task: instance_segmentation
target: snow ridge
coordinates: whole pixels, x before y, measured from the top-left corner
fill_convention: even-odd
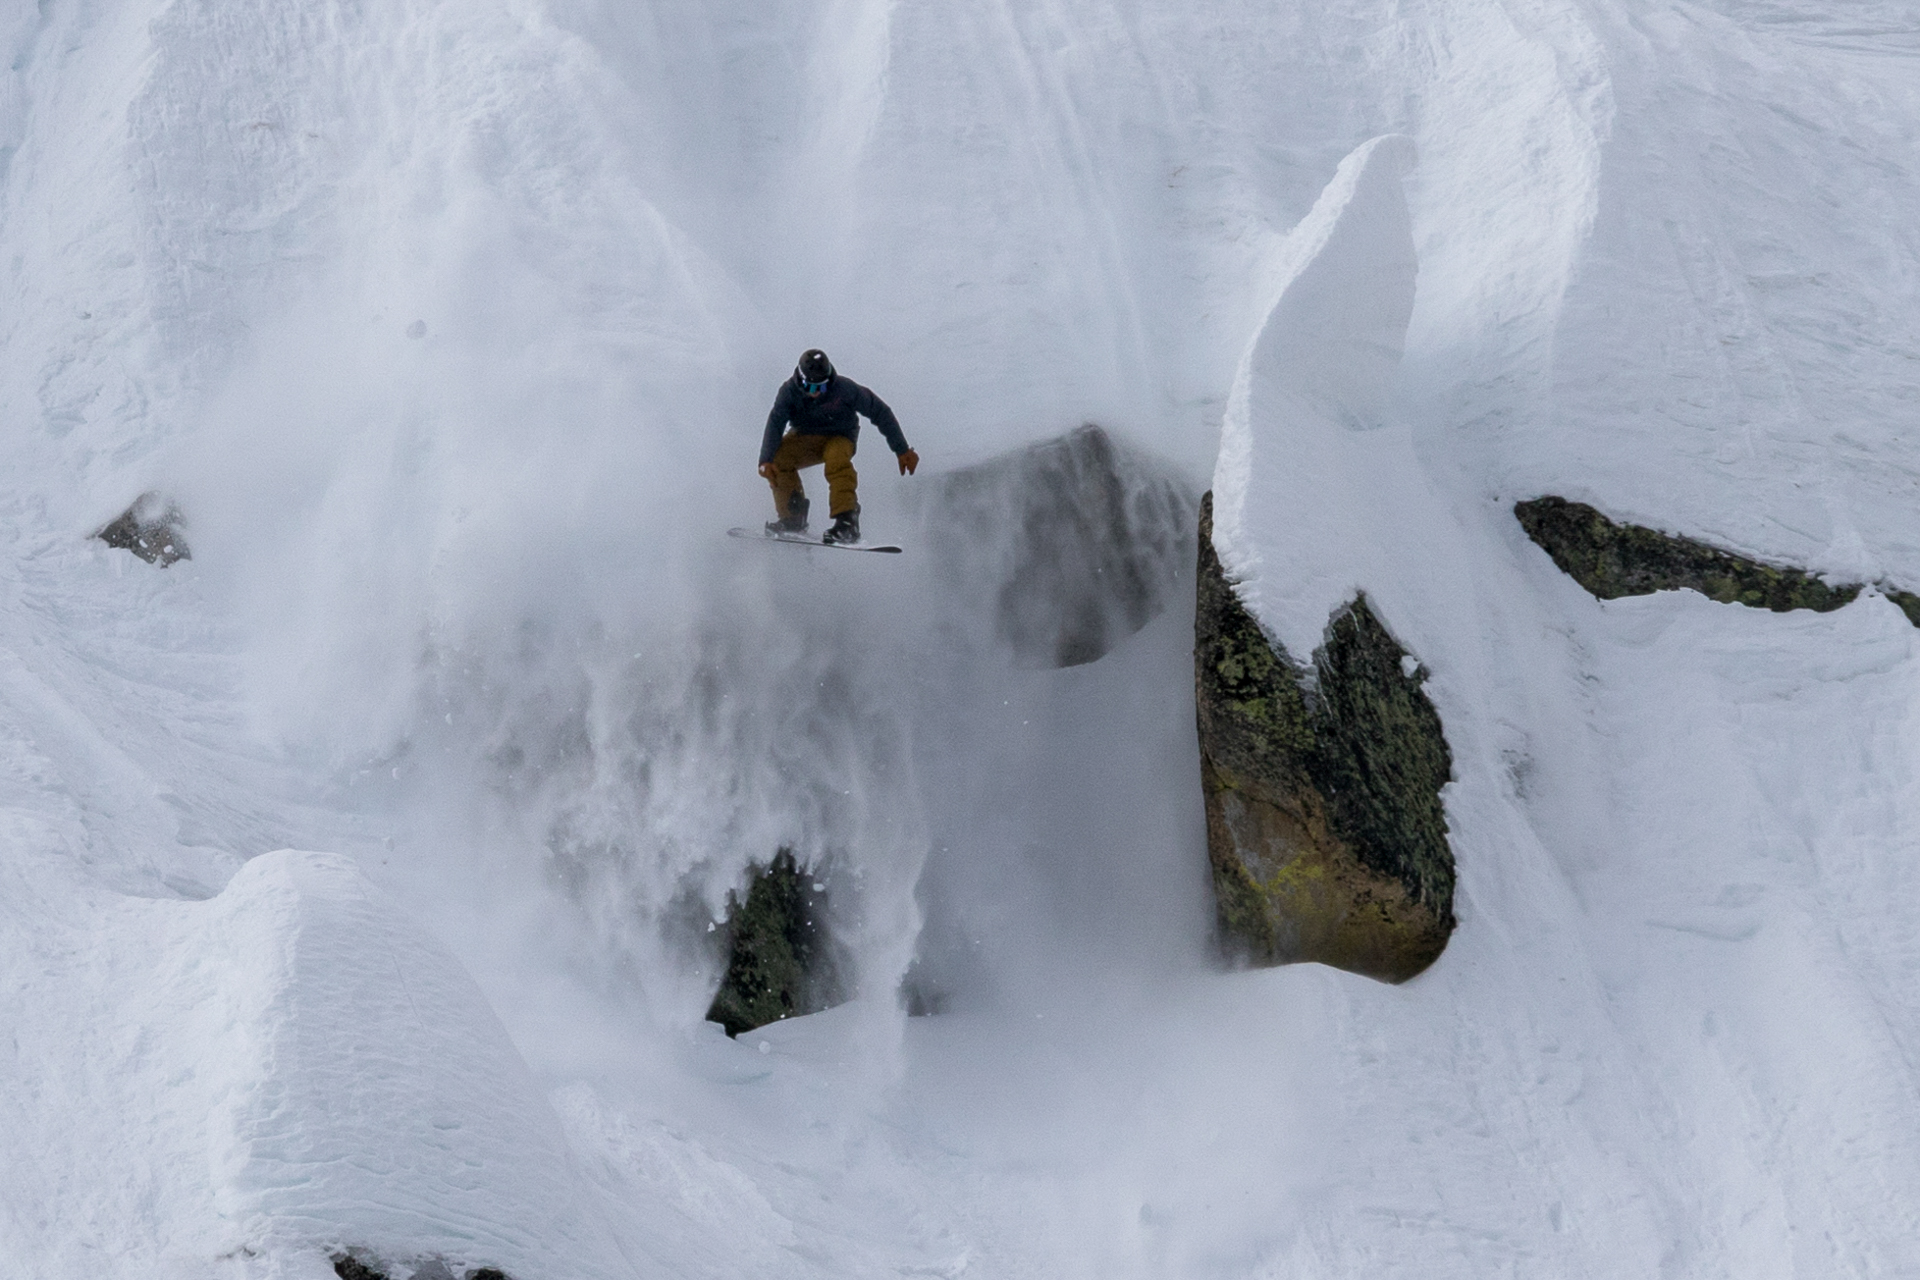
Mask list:
[[[1382,425],[1414,300],[1417,263],[1402,181],[1415,156],[1410,138],[1391,136],[1371,140],[1345,158],[1312,210],[1280,247],[1282,287],[1242,360],[1226,409],[1213,483],[1215,508],[1214,544],[1229,578],[1239,584],[1244,603],[1269,627],[1275,626],[1276,612],[1264,571],[1269,553],[1286,554],[1275,537],[1302,536],[1312,523],[1287,499],[1292,488],[1334,482],[1344,469],[1316,472],[1299,446],[1333,428],[1368,430]],[[1303,657],[1312,645],[1292,650]]]

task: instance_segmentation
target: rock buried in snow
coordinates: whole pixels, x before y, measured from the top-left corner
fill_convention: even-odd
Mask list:
[[[706,1016],[734,1036],[781,1019],[822,1011],[844,1000],[841,959],[830,932],[827,897],[823,884],[797,863],[791,851],[783,848],[768,866],[755,869],[744,901],[730,894],[725,939],[727,970]]]
[[[1858,597],[1862,584],[1832,586],[1801,569],[1764,563],[1715,548],[1709,544],[1636,525],[1616,523],[1593,507],[1552,495],[1516,503],[1514,513],[1532,540],[1549,554],[1557,566],[1597,598],[1610,599],[1688,587],[1721,603],[1737,603],[1778,612],[1804,609],[1825,613],[1839,608]],[[1903,592],[1889,593],[1919,626],[1920,598]]]
[[[1317,688],[1310,690],[1305,673],[1247,610],[1222,570],[1211,541],[1211,494],[1201,506],[1195,648],[1197,713],[1208,842],[1221,944],[1232,960],[1261,965],[1315,961],[1389,982],[1405,981],[1437,959],[1453,930],[1454,864],[1439,794],[1451,774],[1451,758],[1439,718],[1420,686],[1424,676],[1359,596],[1330,620],[1325,644],[1315,655]]]
[[[406,1280],[512,1280],[501,1269],[488,1266],[457,1272],[440,1258],[430,1258],[398,1272]],[[341,1280],[397,1280],[396,1276],[378,1266],[363,1261],[361,1257],[349,1253],[335,1255],[331,1258],[335,1274]]]
[[[142,494],[125,512],[92,535],[112,547],[128,550],[145,561],[165,567],[179,560],[192,558],[180,531],[185,521],[176,506],[156,492]]]
[[[1617,523],[1592,506],[1551,495],[1516,503],[1513,511],[1530,538],[1546,552],[1557,566],[1597,598],[1610,599],[1678,589],[1693,589],[1713,600],[1781,612],[1803,609],[1819,612],[1835,611],[1858,597],[1864,584],[1831,585],[1805,570],[1758,561],[1691,539],[1632,524]],[[1920,628],[1920,595],[1880,583],[1878,588]]]

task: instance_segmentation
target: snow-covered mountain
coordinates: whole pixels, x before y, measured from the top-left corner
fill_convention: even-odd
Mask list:
[[[330,1275],[576,1277],[1895,1276],[1920,1272],[1920,1075],[1920,661],[1914,626],[1877,588],[1833,613],[1770,613],[1680,592],[1596,601],[1526,538],[1512,504],[1551,493],[1755,558],[1920,590],[1920,14],[1909,1],[1376,0],[947,6],[861,0],[629,6],[588,0],[13,0],[0,19],[0,1064],[0,1276],[319,1279]],[[1434,967],[1399,987],[1313,965],[1229,972],[1217,965],[1195,726],[1190,518],[1211,487],[1219,554],[1267,631],[1302,656],[1356,590],[1424,670],[1454,761],[1445,800],[1459,924]],[[809,345],[889,400],[924,464],[899,479],[870,431],[862,457],[864,523],[907,554],[833,557],[721,536],[771,513],[752,456],[776,385]],[[728,895],[783,846],[819,876],[858,999],[732,1039],[704,1020]],[[1035,505],[1086,482],[1059,439],[1098,423],[1124,558],[1066,545]],[[147,492],[177,505],[192,557],[160,569],[89,537]],[[1073,586],[1122,563],[1141,585],[1105,614]],[[941,984],[938,1015],[908,1018],[898,994],[908,970]]]

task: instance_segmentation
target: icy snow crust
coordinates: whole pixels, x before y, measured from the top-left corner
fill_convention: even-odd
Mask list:
[[[1854,579],[1919,582],[1920,48],[1912,5],[1493,3],[618,6],[574,0],[273,4],[258,0],[54,0],[0,11],[0,505],[0,1272],[38,1277],[324,1277],[348,1246],[403,1276],[430,1259],[542,1276],[1891,1276],[1918,1273],[1920,678],[1913,628],[1873,594],[1831,615],[1767,615],[1681,593],[1597,603],[1526,543],[1509,506],[1539,493]],[[1220,549],[1263,621],[1300,657],[1356,588],[1427,668],[1457,764],[1448,796],[1462,925],[1436,968],[1400,989],[1309,966],[1223,976],[1211,968],[1186,614],[1171,609],[1093,665],[1040,672],[1010,664],[982,611],[917,575],[914,553],[953,555],[867,442],[865,524],[911,545],[898,564],[804,561],[719,536],[766,502],[750,460],[776,380],[809,344],[888,397],[931,468],[964,464],[1095,420],[1218,491]],[[702,940],[729,887],[784,842],[819,859],[867,998],[730,1042],[699,1020],[715,974]],[[181,501],[196,559],[159,572],[84,538],[149,487]],[[949,1014],[907,1021],[891,997],[925,930],[945,939]]]

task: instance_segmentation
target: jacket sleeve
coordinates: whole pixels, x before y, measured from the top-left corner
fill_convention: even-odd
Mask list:
[[[791,412],[789,401],[791,386],[783,382],[768,417],[764,432],[758,463],[763,464],[771,462],[777,451]]]
[[[855,408],[869,419],[879,429],[892,451],[897,455],[908,451],[909,447],[895,414],[881,399],[870,390],[856,384],[858,394],[855,400]]]

